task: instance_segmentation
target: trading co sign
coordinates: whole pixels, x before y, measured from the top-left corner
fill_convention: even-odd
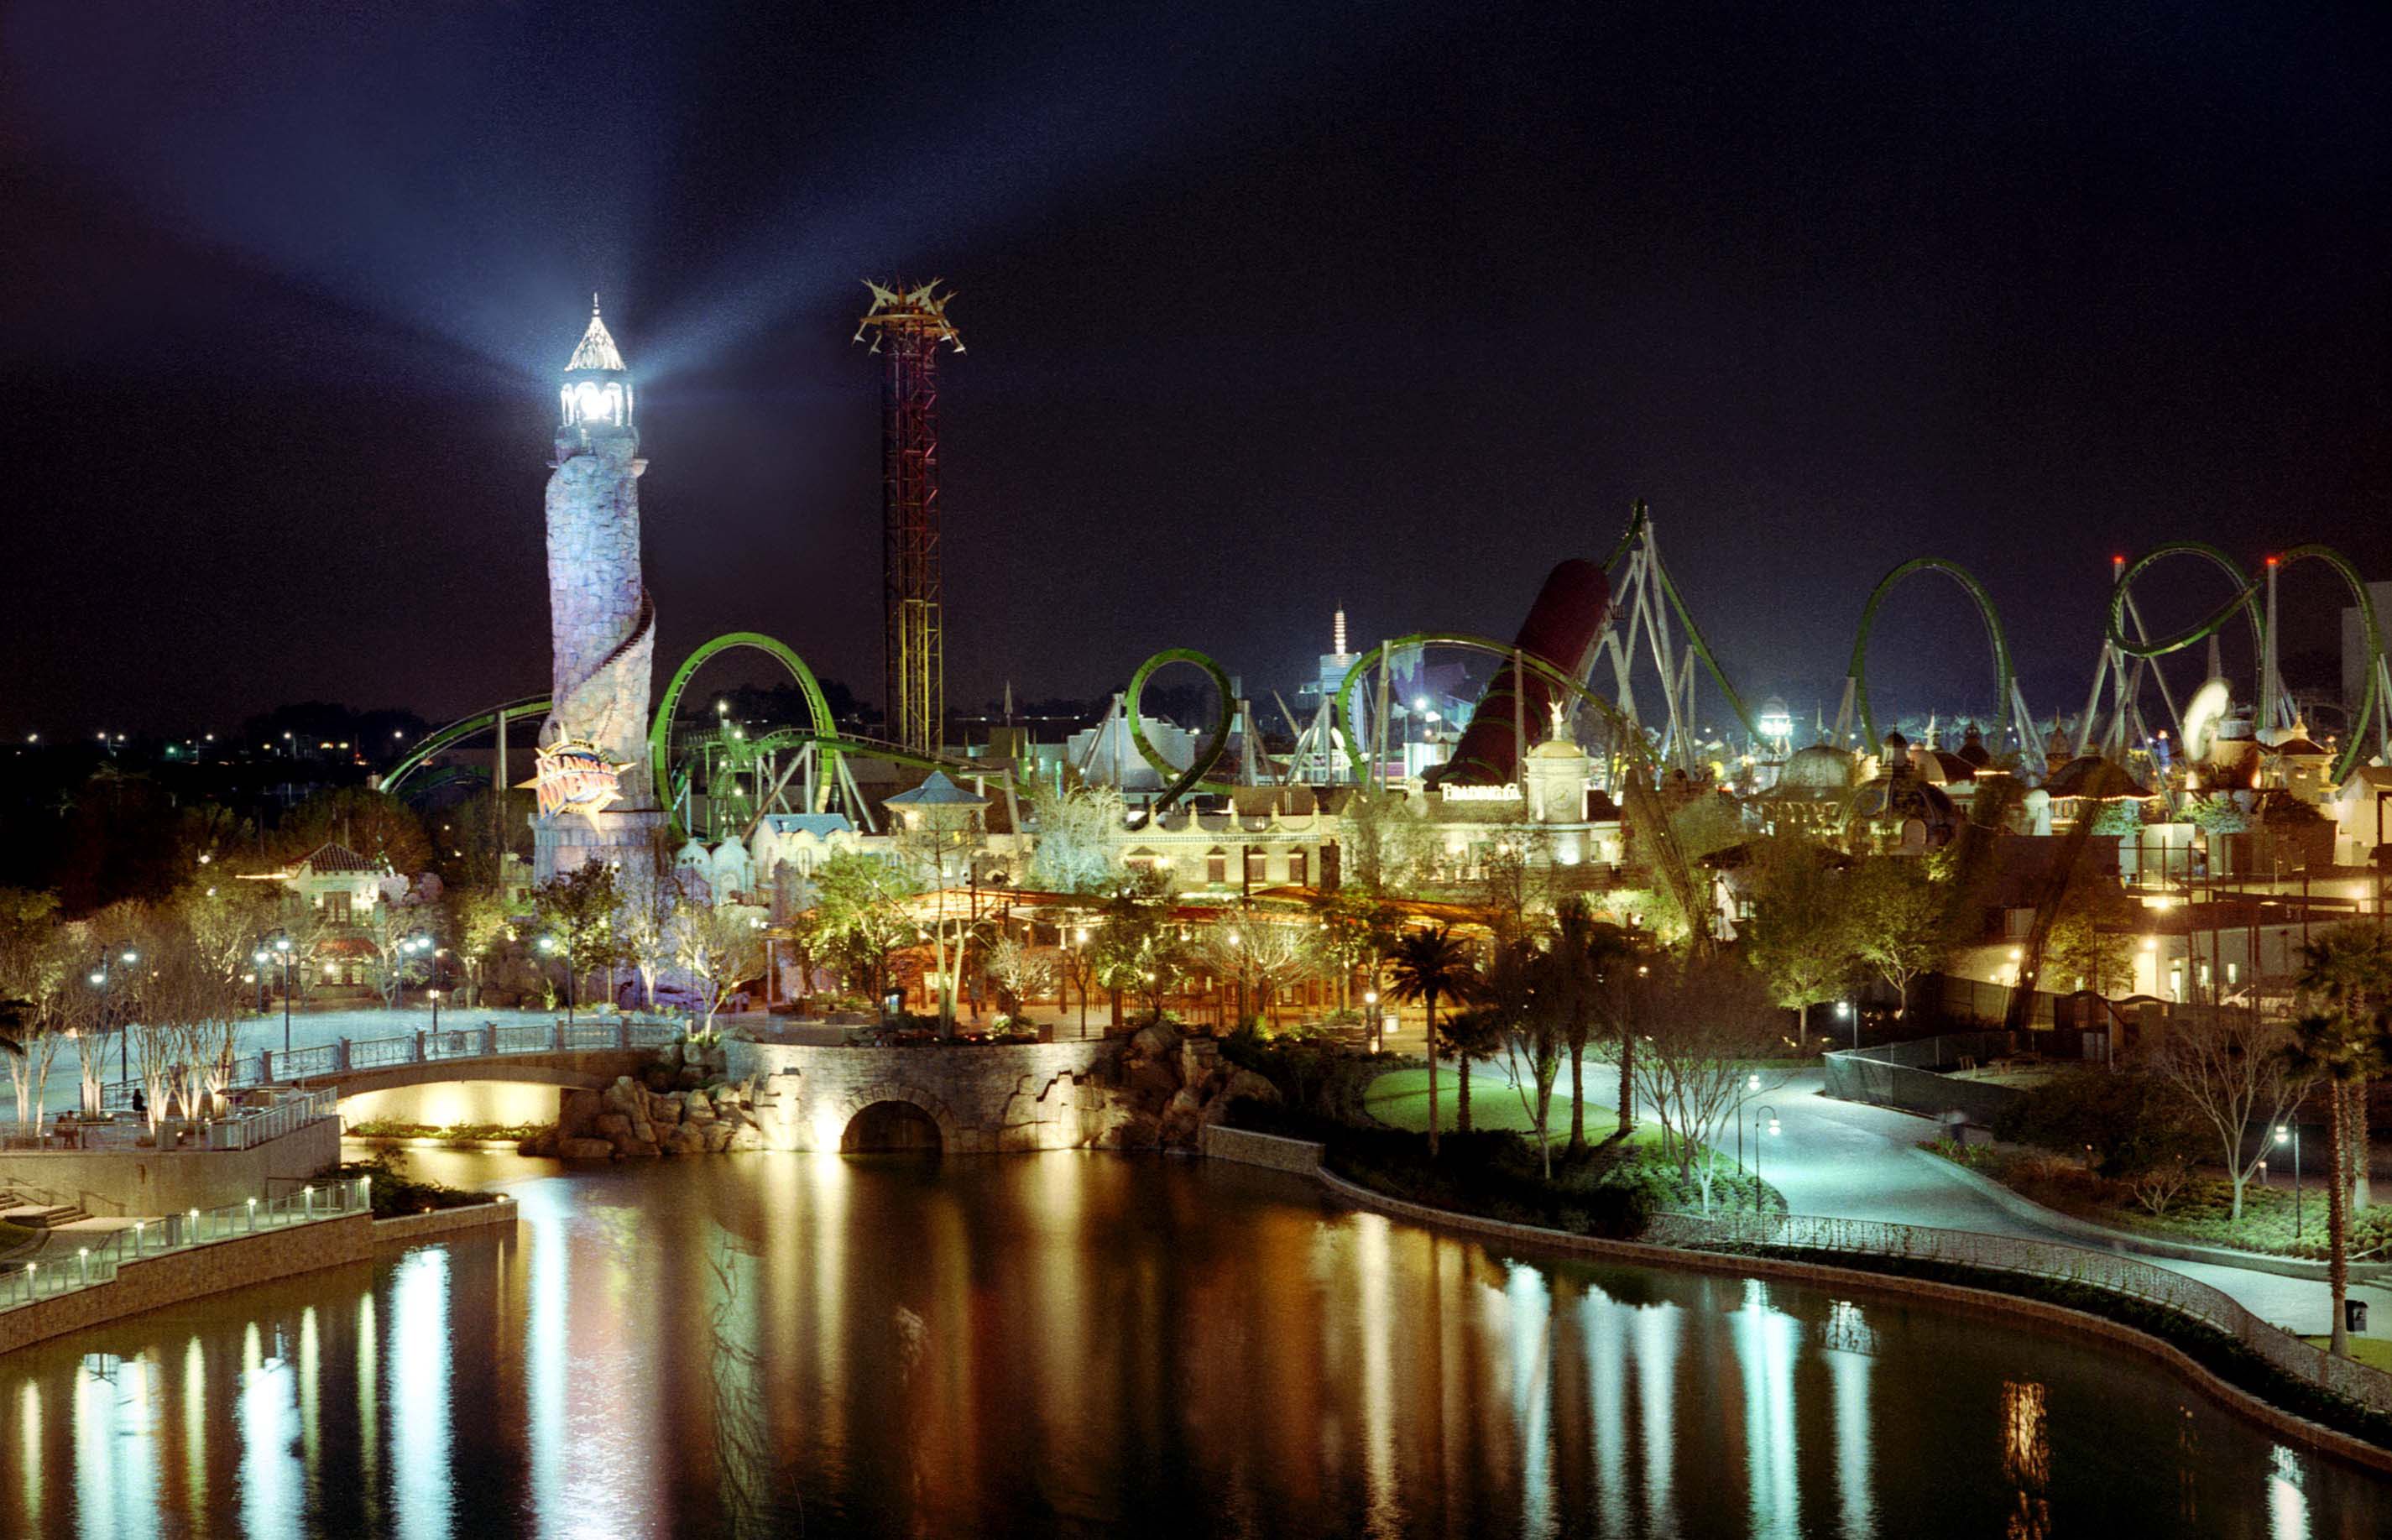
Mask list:
[[[578,812],[596,828],[600,813],[621,798],[620,775],[630,764],[608,761],[600,746],[590,741],[566,738],[538,749],[535,778],[520,784],[522,788],[535,790],[538,813],[542,816]]]

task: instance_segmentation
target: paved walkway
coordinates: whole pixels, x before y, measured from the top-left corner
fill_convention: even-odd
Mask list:
[[[1754,1145],[1750,1115],[1763,1105],[1775,1110],[1781,1132],[1767,1139],[1761,1175],[1784,1195],[1792,1212],[2030,1237],[2085,1247],[2082,1237],[2022,1218],[1978,1190],[1945,1163],[1916,1147],[1937,1132],[1933,1120],[1906,1113],[1830,1098],[1822,1094],[1823,1071],[1803,1071],[1746,1107],[1748,1153]],[[2229,1293],[2259,1317],[2306,1335],[2322,1335],[2330,1326],[2330,1294],[2327,1284],[2242,1268],[2132,1253],[2147,1262],[2188,1275]],[[2392,1289],[2357,1285],[2349,1293],[2371,1303],[2371,1336],[2392,1336]]]

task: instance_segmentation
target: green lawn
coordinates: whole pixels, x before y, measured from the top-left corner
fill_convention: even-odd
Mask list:
[[[1424,1067],[1389,1071],[1376,1078],[1365,1091],[1365,1110],[1391,1127],[1424,1132],[1428,1116],[1428,1072]],[[1501,1072],[1481,1067],[1472,1077],[1473,1128],[1533,1133],[1533,1123],[1518,1094]],[[1571,1106],[1566,1073],[1556,1081],[1550,1110],[1550,1134],[1557,1140],[1567,1136]],[[1584,1119],[1589,1139],[1607,1138],[1618,1127],[1618,1110],[1590,1099],[1584,1103]],[[1439,1128],[1451,1130],[1456,1115],[1456,1076],[1450,1068],[1440,1067],[1438,1078]],[[1641,1124],[1633,1136],[1641,1143],[1658,1139],[1658,1129]],[[1587,1083],[1592,1090],[1597,1079],[1590,1074]]]
[[[2353,1336],[2348,1339],[2349,1356],[2357,1363],[2392,1373],[2392,1339]],[[2317,1336],[2303,1339],[2308,1343],[2322,1350],[2330,1348],[2331,1337]]]

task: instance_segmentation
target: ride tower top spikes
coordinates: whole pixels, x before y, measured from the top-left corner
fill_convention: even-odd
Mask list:
[[[872,333],[872,352],[886,356],[883,406],[884,601],[884,731],[890,739],[916,753],[936,754],[943,744],[943,641],[936,416],[938,348],[943,343],[961,353],[964,347],[945,311],[953,294],[940,292],[936,278],[916,287],[864,281],[873,302],[859,322],[854,341]]]

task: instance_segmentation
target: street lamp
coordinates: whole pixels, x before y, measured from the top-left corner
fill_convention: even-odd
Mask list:
[[[1757,1210],[1765,1207],[1765,1189],[1762,1176],[1762,1133],[1774,1136],[1781,1132],[1781,1126],[1774,1107],[1764,1104],[1754,1108],[1755,1132],[1753,1172],[1755,1183],[1755,1204]]]
[[[1858,1046],[1859,1020],[1849,1001],[1840,1000],[1836,1003],[1836,1015],[1840,1019],[1849,1017],[1852,1021],[1852,1048],[1856,1053]]]
[[[1383,1020],[1377,1008],[1379,997],[1377,990],[1368,990],[1364,997],[1369,1018],[1368,1038],[1371,1052],[1374,1054],[1382,1051]]]
[[[280,956],[284,976],[283,998],[284,1007],[284,1052],[287,1056],[292,1051],[292,1002],[294,953],[292,938],[286,934],[278,934],[273,939],[273,949]]]
[[[2302,1192],[2299,1133],[2296,1124],[2291,1125],[2279,1125],[2274,1132],[2274,1142],[2280,1145],[2289,1143],[2292,1146],[2295,1193],[2295,1236],[2297,1240],[2302,1235]]]
[[[1734,1118],[1737,1135],[1737,1162],[1740,1173],[1745,1170],[1743,1129],[1743,1123],[1740,1112]],[[1760,1078],[1757,1074],[1748,1074],[1743,1091],[1737,1097],[1739,1107],[1746,1095],[1760,1089]]]

